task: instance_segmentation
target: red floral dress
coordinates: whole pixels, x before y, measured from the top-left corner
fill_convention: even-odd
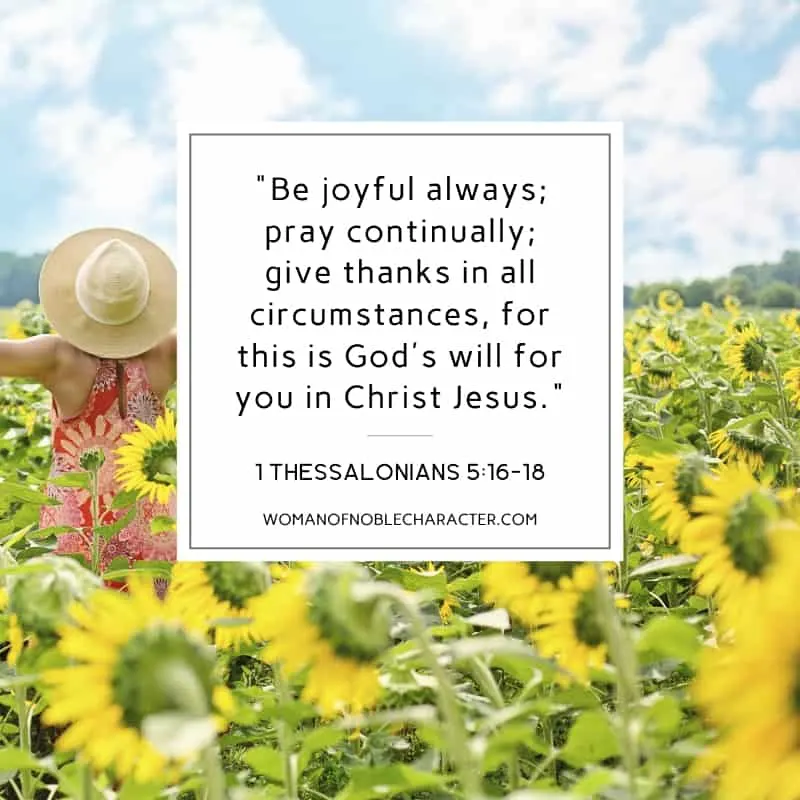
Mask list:
[[[70,418],[61,417],[54,399],[51,408],[52,432],[52,477],[83,470],[80,457],[91,451],[102,451],[105,459],[98,473],[99,505],[99,525],[111,525],[130,510],[111,508],[113,498],[123,489],[115,478],[116,460],[115,451],[125,445],[122,435],[136,430],[135,420],[152,425],[164,411],[164,404],[152,389],[142,362],[136,358],[123,362],[126,403],[123,416],[120,412],[116,361],[100,360],[91,392],[82,412]],[[174,493],[166,506],[143,498],[138,501],[136,515],[128,525],[111,538],[100,542],[100,566],[104,571],[115,558],[123,557],[130,563],[141,560],[175,561],[177,556],[176,533],[151,533],[150,521],[159,516],[176,516]],[[43,506],[40,513],[41,528],[68,526],[76,530],[58,535],[57,554],[82,554],[90,564],[93,523],[91,491],[83,488],[49,485],[47,495],[60,501],[59,505]]]

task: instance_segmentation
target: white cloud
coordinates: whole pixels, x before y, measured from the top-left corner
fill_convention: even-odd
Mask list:
[[[751,169],[744,169],[740,151],[733,146],[697,143],[675,134],[661,134],[653,136],[645,147],[626,158],[626,208],[629,220],[639,228],[626,267],[629,278],[640,280],[702,275],[709,276],[723,274],[736,264],[774,260],[784,249],[800,245],[800,239],[789,231],[785,217],[800,215],[800,199],[791,176],[800,174],[800,150],[770,150],[762,152]],[[683,254],[674,243],[681,240],[691,241],[694,253]]]
[[[155,47],[163,83],[157,101],[159,106],[155,117],[170,125],[170,133],[176,120],[202,120],[207,118],[236,121],[274,119],[298,114],[313,109],[322,113],[330,101],[324,87],[310,74],[303,54],[281,34],[257,3],[241,0],[237,3],[216,4],[181,18],[167,29]]]
[[[50,159],[68,183],[52,230],[42,230],[42,242],[48,244],[74,229],[102,224],[134,228],[159,239],[170,250],[173,244],[174,203],[164,199],[174,180],[174,139],[176,118],[251,121],[312,114],[345,113],[347,105],[338,104],[311,73],[301,52],[276,29],[256,0],[231,0],[223,6],[203,1],[195,3],[153,0],[125,22],[135,25],[146,53],[151,54],[159,70],[145,122],[135,126],[132,117],[104,110],[80,92],[69,102],[39,111],[35,129],[44,159]]]
[[[587,99],[587,91],[603,92],[620,81],[626,53],[640,35],[641,25],[634,0],[603,2],[596,0],[578,0],[568,3],[556,1],[531,3],[527,0],[506,0],[502,4],[491,0],[400,0],[397,5],[397,17],[402,30],[442,47],[453,57],[485,75],[494,83],[489,90],[492,101],[506,111],[514,99],[520,106],[541,90],[551,91],[560,99],[571,101]]]
[[[692,16],[668,26],[649,50],[642,51],[647,5],[643,0],[587,0],[574,2],[511,0],[395,0],[400,29],[436,46],[481,77],[488,84],[486,104],[494,112],[562,108],[574,118],[622,119],[626,124],[626,213],[632,225],[625,270],[628,281],[723,273],[739,262],[774,259],[785,248],[798,245],[787,219],[800,211],[800,195],[787,186],[788,176],[800,174],[800,150],[763,152],[752,167],[745,166],[741,148],[731,144],[744,120],[715,120],[711,107],[721,91],[708,59],[713,48],[720,45],[748,48],[769,40],[800,10],[798,0],[704,0]],[[758,98],[770,108],[799,102],[800,60],[790,62]]]
[[[66,184],[54,228],[45,232],[50,244],[80,228],[107,225],[139,229],[148,227],[159,207],[159,196],[171,175],[172,166],[157,145],[139,134],[127,116],[105,112],[84,99],[65,106],[45,109],[37,117],[35,133],[54,172],[62,177]]]
[[[74,89],[84,86],[90,79],[96,67],[107,32],[109,0],[0,0],[0,89],[7,100],[14,91],[36,91],[51,85]]]
[[[789,112],[800,111],[800,45],[796,47],[787,53],[777,73],[771,78],[760,84],[754,91],[750,99],[750,105],[754,110],[764,113],[768,127],[774,129],[782,114]]]

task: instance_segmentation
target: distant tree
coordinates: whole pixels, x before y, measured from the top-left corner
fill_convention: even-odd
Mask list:
[[[800,287],[800,251],[785,251],[780,261],[771,268],[772,277],[773,281],[779,281],[787,283],[795,287]]]
[[[38,302],[38,275],[45,254],[36,254],[24,256],[9,251],[0,251],[0,306],[7,307],[16,305],[20,301],[26,299]]]
[[[650,284],[639,284],[633,291],[632,298],[634,306],[646,305],[651,303],[655,304],[660,292],[665,289],[672,289],[676,291],[683,297],[685,288],[681,282],[658,282]]]
[[[704,302],[714,302],[715,285],[712,281],[705,279],[695,279],[686,286],[682,291],[685,303],[687,307],[698,307]]]
[[[635,305],[633,300],[634,290],[635,289],[631,286],[627,284],[623,286],[623,308],[631,308]]]
[[[758,304],[765,308],[793,308],[800,304],[800,291],[794,286],[786,282],[780,281],[773,281],[758,292]]]
[[[718,286],[715,293],[714,302],[721,303],[725,296],[729,294],[736,296],[743,305],[753,305],[756,301],[756,295],[754,287],[751,281],[741,273],[729,278]]]

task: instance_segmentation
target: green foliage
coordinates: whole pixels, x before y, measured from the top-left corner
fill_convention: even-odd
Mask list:
[[[757,295],[757,300],[759,305],[764,308],[792,308],[800,304],[800,290],[790,284],[783,281],[774,281],[761,288]]]
[[[23,255],[7,251],[0,251],[0,307],[11,307],[23,300],[38,302],[38,278],[40,269],[46,254],[42,253]]]
[[[654,304],[660,291],[664,289],[673,289],[683,297],[686,308],[697,308],[705,301],[720,304],[726,295],[735,295],[745,305],[757,305],[764,308],[790,308],[798,304],[798,292],[791,293],[790,289],[800,290],[800,250],[786,250],[778,262],[766,262],[756,265],[742,265],[734,267],[728,275],[712,279],[697,278],[686,284],[680,281],[671,281],[640,284],[634,287],[625,286],[624,301],[626,308]]]

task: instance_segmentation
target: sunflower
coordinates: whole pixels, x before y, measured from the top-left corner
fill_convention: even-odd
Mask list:
[[[172,411],[168,409],[163,417],[157,419],[154,427],[137,420],[138,431],[123,435],[122,439],[128,443],[116,451],[118,458],[116,476],[126,490],[138,491],[140,497],[145,496],[162,504],[166,504],[174,490],[177,461],[177,441],[175,419]]]
[[[728,294],[723,298],[723,306],[726,312],[735,317],[739,315],[741,310],[741,302],[736,296]]]
[[[388,609],[385,603],[375,600],[358,601],[352,593],[353,583],[367,580],[369,574],[355,565],[330,564],[291,570],[283,580],[273,586],[254,603],[259,626],[268,642],[261,656],[268,663],[279,662],[293,675],[307,670],[302,699],[317,706],[324,717],[332,718],[340,713],[359,713],[376,705],[381,693],[379,659],[390,643]]]
[[[656,392],[669,391],[678,387],[678,378],[675,370],[672,366],[651,362],[643,366],[647,382],[650,388]]]
[[[493,605],[502,607],[528,627],[532,627],[537,623],[543,594],[556,590],[562,579],[571,575],[575,565],[571,562],[492,562],[484,565],[481,574],[484,601]]]
[[[641,360],[637,358],[630,360],[629,365],[629,375],[632,377],[637,378],[641,377],[644,373],[643,366]]]
[[[19,320],[13,320],[5,327],[5,335],[7,339],[18,340],[26,339],[27,335]]]
[[[537,649],[544,657],[553,658],[568,675],[584,683],[589,682],[590,670],[602,668],[606,664],[607,646],[601,620],[597,587],[599,576],[594,564],[575,564],[571,577],[562,580],[558,591],[552,591],[543,596],[541,609],[538,617],[539,627],[532,633],[532,639]],[[563,683],[570,679],[562,673],[557,680]],[[617,599],[617,605],[621,607],[627,605],[623,599]],[[605,566],[610,581],[611,575],[611,566]]]
[[[624,459],[624,472],[625,482],[628,487],[634,489],[645,488],[647,484],[646,479],[646,475],[652,468],[648,460],[645,456],[633,449],[629,449],[625,454]]]
[[[179,562],[173,566],[170,593],[175,603],[182,603],[202,614],[214,631],[215,645],[221,649],[233,648],[263,639],[258,628],[254,604],[270,585],[270,575],[267,566],[261,563],[215,562],[200,563],[190,562]]]
[[[795,309],[794,309],[781,313],[779,318],[784,327],[792,333],[800,334],[800,310]]]
[[[667,314],[674,314],[680,311],[684,305],[683,299],[677,291],[670,289],[664,289],[659,294],[657,300],[658,309]]]
[[[747,325],[724,343],[721,350],[723,360],[733,371],[734,377],[744,380],[768,376],[767,365],[768,348],[762,332],[754,325]]]
[[[785,519],[785,502],[793,491],[774,492],[764,483],[755,478],[744,463],[721,466],[719,475],[702,477],[704,493],[696,496],[692,508],[696,516],[686,524],[679,540],[682,552],[700,557],[695,569],[698,594],[717,598],[722,618],[726,624],[734,624],[743,612],[757,603],[765,576],[776,555],[775,540],[791,536],[800,548],[800,528],[794,521]]]
[[[800,408],[800,367],[794,367],[786,371],[784,378],[784,382],[791,401],[799,410]]]
[[[130,579],[128,594],[98,589],[85,604],[73,607],[73,621],[61,629],[57,649],[68,665],[46,670],[42,675],[50,704],[43,714],[45,724],[68,727],[56,744],[58,751],[77,751],[97,773],[110,770],[121,780],[129,778],[141,783],[176,774],[196,752],[180,750],[161,736],[157,745],[151,721],[159,714],[192,714],[207,722],[210,740],[226,725],[222,715],[230,712],[233,701],[229,691],[217,681],[215,653],[205,642],[202,615],[190,614],[185,607],[176,605],[169,597],[163,602],[156,596],[151,580]]]
[[[756,424],[738,428],[730,426],[713,432],[709,435],[709,441],[713,448],[716,455],[727,462],[745,464],[751,472],[758,472],[764,468],[766,451],[771,443],[763,434],[763,430]]]
[[[741,800],[795,800],[800,784],[800,608],[796,600],[797,587],[800,582],[800,550],[793,541],[777,560],[750,620],[737,631],[735,641],[721,647],[707,648],[702,655],[692,694],[702,713],[718,732],[717,741],[693,764],[693,778],[717,776],[717,797]]]
[[[701,303],[701,314],[705,319],[709,319],[713,318],[714,312],[714,308],[712,304],[705,301]]]
[[[14,613],[9,611],[7,619],[7,629],[6,634],[8,638],[5,660],[8,665],[12,667],[16,667],[23,650],[25,643],[25,636],[20,624],[18,616]],[[0,586],[0,611],[8,611],[8,591],[4,588]]]
[[[653,330],[652,335],[653,340],[657,347],[673,354],[678,354],[683,350],[684,342],[682,330],[670,321],[658,326]]]
[[[692,505],[696,497],[705,491],[702,485],[702,478],[710,473],[706,460],[697,451],[686,454],[653,456],[645,459],[651,471],[645,475],[651,514],[656,520],[662,520],[666,531],[668,542],[672,543],[677,541],[682,530],[692,516]]]
[[[443,624],[448,624],[454,613],[454,609],[459,606],[458,598],[446,592],[439,606],[439,613],[440,619]],[[446,581],[446,571],[443,563],[436,567],[433,562],[429,561],[426,567],[422,567],[412,568],[414,572],[420,575],[432,577],[439,574],[444,575]]]

